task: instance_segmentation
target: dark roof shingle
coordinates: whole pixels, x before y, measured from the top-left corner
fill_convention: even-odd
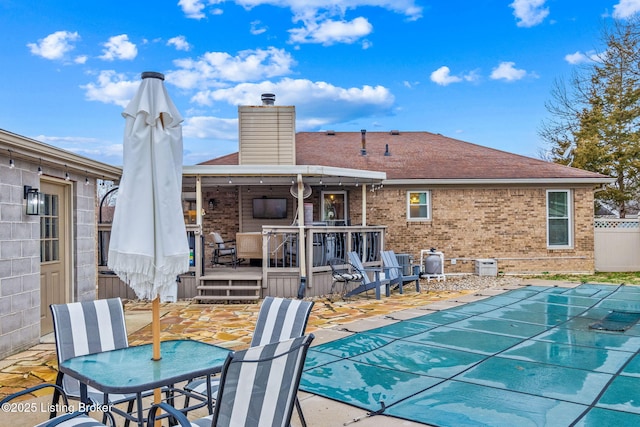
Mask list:
[[[603,175],[486,147],[427,132],[401,132],[397,135],[386,132],[366,132],[366,155],[361,155],[362,141],[361,132],[336,132],[330,135],[324,132],[300,132],[296,134],[296,156],[298,165],[319,165],[386,172],[388,179],[538,179],[561,178],[607,178]],[[238,154],[235,153],[202,163],[204,165],[229,165],[238,164]],[[387,148],[389,155],[384,155]]]

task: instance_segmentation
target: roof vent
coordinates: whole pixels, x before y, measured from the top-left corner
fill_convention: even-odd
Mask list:
[[[389,144],[385,144],[385,151],[384,156],[389,156],[391,155],[389,149]]]
[[[399,135],[400,133],[400,131],[398,130],[391,130],[390,133],[390,135]]]
[[[366,149],[366,131],[367,130],[363,129],[361,131],[361,155],[365,155],[367,154]]]
[[[335,135],[335,131],[333,130],[327,130],[326,133],[326,135],[332,136]]]
[[[261,96],[262,104],[265,106],[273,106],[275,102],[275,94],[271,93],[263,93]]]

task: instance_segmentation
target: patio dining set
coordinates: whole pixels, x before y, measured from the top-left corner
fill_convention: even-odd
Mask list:
[[[47,388],[54,388],[50,419],[37,426],[94,427],[123,425],[155,426],[168,419],[171,426],[253,426],[258,425],[289,426],[295,406],[302,426],[306,424],[297,393],[308,348],[315,336],[304,334],[313,302],[271,297],[266,297],[261,305],[250,347],[243,351],[235,351],[195,340],[170,340],[161,342],[161,358],[153,361],[151,344],[129,346],[125,326],[124,310],[120,298],[52,305],[58,367],[58,373],[55,384],[42,384],[6,397],[0,403],[4,405],[17,398]],[[188,413],[200,408],[206,408],[208,416],[189,421]],[[72,409],[66,413],[57,413],[59,409]],[[78,401],[76,405],[69,404],[70,400]]]

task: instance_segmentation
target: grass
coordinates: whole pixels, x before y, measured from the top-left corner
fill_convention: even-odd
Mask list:
[[[561,274],[546,274],[535,276],[535,278],[550,280],[554,280],[571,281],[585,283],[608,283],[634,285],[640,285],[640,272],[600,272],[593,275]]]

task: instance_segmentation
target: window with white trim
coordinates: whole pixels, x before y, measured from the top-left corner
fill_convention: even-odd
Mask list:
[[[560,249],[561,248],[569,248],[573,246],[572,237],[572,215],[571,190],[547,190],[547,246],[550,248]]]
[[[409,221],[414,220],[431,220],[430,211],[430,191],[424,191],[407,191],[407,218]]]

